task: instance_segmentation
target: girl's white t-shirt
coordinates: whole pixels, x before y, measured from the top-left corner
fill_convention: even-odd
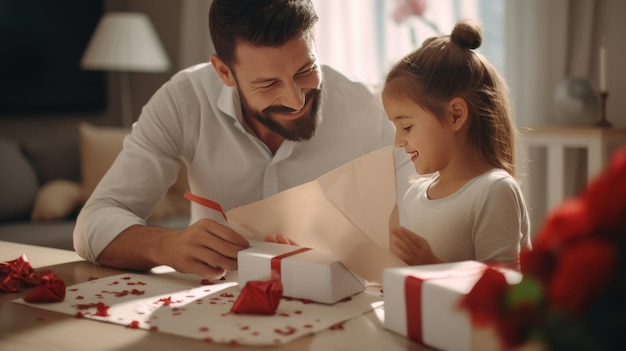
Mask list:
[[[486,262],[500,262],[519,268],[519,252],[531,248],[529,217],[523,196],[518,183],[511,175],[501,169],[494,168],[472,179],[454,193],[444,198],[432,200],[427,197],[427,190],[438,177],[438,173],[419,177],[404,195],[401,206],[401,224],[427,240],[436,256],[447,262],[467,260],[474,260]]]

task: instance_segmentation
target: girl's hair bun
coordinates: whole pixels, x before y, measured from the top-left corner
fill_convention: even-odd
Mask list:
[[[482,30],[481,25],[477,22],[469,20],[465,20],[463,21],[459,21],[455,26],[451,34],[451,40],[455,43],[460,47],[464,49],[475,49],[481,46],[482,40]]]

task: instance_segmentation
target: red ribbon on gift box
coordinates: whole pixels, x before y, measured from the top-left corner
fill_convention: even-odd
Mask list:
[[[418,277],[410,275],[406,277],[404,286],[405,290],[405,299],[407,326],[407,334],[410,339],[420,342],[424,342],[423,337],[422,293],[424,283],[429,280],[442,279],[449,279],[457,277],[465,277],[469,274],[473,274],[480,275],[488,267],[478,267],[460,268],[456,270],[447,272],[425,272],[423,277]]]
[[[270,262],[271,270],[271,279],[274,280],[281,280],[281,260],[284,258],[301,253],[312,249],[308,248],[301,248],[290,252],[276,256],[271,259],[271,264]]]

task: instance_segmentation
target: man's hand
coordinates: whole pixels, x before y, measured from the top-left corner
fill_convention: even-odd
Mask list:
[[[124,231],[112,242],[107,246],[98,259],[100,264],[124,269],[147,270],[159,265],[167,265],[180,272],[187,273],[194,273],[210,279],[220,278],[228,271],[237,269],[237,252],[250,246],[248,241],[242,236],[230,228],[211,219],[202,219],[183,230],[172,230],[163,228],[144,226],[133,226]]]
[[[202,219],[183,230],[169,233],[162,236],[161,241],[162,254],[165,263],[180,272],[197,274],[209,278],[220,278],[228,271],[237,269],[237,252],[250,246],[248,241],[242,236],[230,228],[211,219]]]
[[[287,236],[280,234],[274,235],[276,234],[268,234],[264,237],[266,242],[270,242],[284,244],[290,245],[299,246],[296,242],[288,238]]]
[[[391,250],[396,256],[409,265],[418,265],[439,263],[443,262],[435,256],[427,240],[413,232],[403,227],[399,227],[391,229],[391,233],[393,237]]]

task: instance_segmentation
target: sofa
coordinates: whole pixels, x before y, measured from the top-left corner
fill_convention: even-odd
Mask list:
[[[80,209],[121,149],[123,139],[130,130],[117,127],[96,126],[80,121],[72,131],[61,135],[49,135],[17,139],[6,136],[0,136],[0,162],[3,166],[0,176],[0,240],[64,249],[73,250],[72,234],[76,217]],[[189,205],[182,195],[187,188],[186,175],[182,166],[178,181],[173,185],[147,221],[151,224],[174,228],[184,228],[189,222]]]

